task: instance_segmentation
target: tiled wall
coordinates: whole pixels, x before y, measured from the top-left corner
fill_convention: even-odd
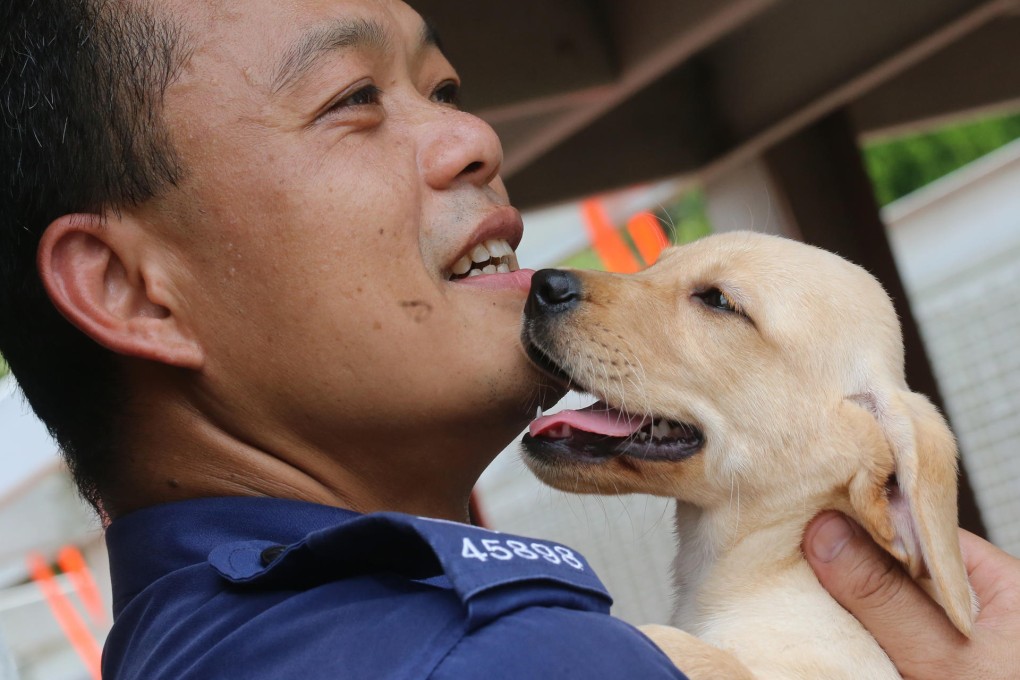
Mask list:
[[[938,285],[914,292],[914,309],[928,348],[952,424],[957,435],[978,501],[993,541],[1009,552],[1020,556],[1020,244],[968,271],[952,276]],[[1020,219],[1018,215],[1017,230],[1020,234]]]

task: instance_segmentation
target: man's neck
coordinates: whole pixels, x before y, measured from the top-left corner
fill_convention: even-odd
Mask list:
[[[352,447],[336,452],[325,452],[294,441],[273,451],[249,444],[240,437],[232,435],[182,402],[163,400],[157,405],[150,401],[135,422],[145,424],[126,427],[118,463],[118,483],[106,499],[106,509],[112,518],[147,506],[202,497],[233,496],[256,496],[294,499],[366,513],[386,510],[459,521],[468,520],[468,504],[474,481],[498,450],[487,457],[477,450],[457,456],[422,446],[415,451],[402,452],[400,442],[381,442],[371,450]],[[440,460],[448,461],[448,467],[421,463]],[[418,461],[415,469],[401,461]],[[446,447],[447,442],[428,442]]]

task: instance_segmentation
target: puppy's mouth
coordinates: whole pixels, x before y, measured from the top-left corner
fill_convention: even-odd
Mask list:
[[[691,457],[700,451],[704,444],[704,434],[693,425],[652,416],[639,416],[628,414],[600,401],[580,410],[564,410],[548,416],[541,415],[532,422],[523,442],[530,453],[544,457],[582,459],[591,461],[606,460],[621,456],[655,461],[678,461]]]
[[[705,445],[705,434],[695,425],[649,414],[630,414],[601,400],[580,410],[565,410],[546,416],[539,412],[523,439],[523,444],[527,452],[538,458],[569,463],[581,461],[597,462],[625,457],[654,461],[679,461],[696,455]],[[544,325],[528,318],[527,312],[521,340],[527,356],[542,371],[570,389],[576,389],[602,397],[605,392],[596,385],[584,384],[544,348],[545,343],[541,341]]]

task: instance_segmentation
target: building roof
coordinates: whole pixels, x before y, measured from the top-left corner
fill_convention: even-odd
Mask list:
[[[411,0],[413,5],[440,28],[446,51],[465,79],[464,105],[490,122],[500,135],[505,149],[505,176],[516,204],[529,208],[635,183],[688,173],[715,173],[755,155],[836,109],[850,106],[861,132],[874,133],[964,111],[1020,101],[1020,17],[1015,0],[899,0],[893,8],[882,0],[541,0],[450,2]]]

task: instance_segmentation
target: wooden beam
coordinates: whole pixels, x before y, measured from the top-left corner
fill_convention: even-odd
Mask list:
[[[613,110],[545,153],[541,161],[519,173],[507,176],[507,187],[516,206],[523,208],[534,208],[572,197],[613,190],[621,187],[655,180],[695,170],[708,160],[721,143],[706,90],[706,75],[697,62],[692,61],[631,98],[626,105]]]
[[[892,298],[902,323],[906,357],[907,382],[912,389],[925,394],[945,413],[943,399],[907,295],[899,275],[869,178],[863,165],[856,139],[856,133],[845,110],[840,110],[799,131],[764,154],[764,159],[779,194],[805,241],[837,253],[866,268],[879,279]],[[959,500],[960,524],[969,530],[984,537],[986,530],[965,467],[961,468]]]
[[[1008,109],[1020,110],[1020,16],[1008,15],[998,18],[865,95],[851,106],[854,123],[858,130],[869,136],[895,135],[953,120],[962,116]]]
[[[869,10],[864,4],[838,5],[844,12],[843,17],[827,16],[827,38],[818,41],[821,32],[816,30],[808,45],[795,43],[796,36],[777,33],[773,39],[786,55],[781,57],[763,53],[758,63],[747,50],[753,42],[768,40],[767,34],[754,39],[754,33],[766,30],[760,26],[753,26],[730,37],[710,52],[711,66],[718,80],[717,88],[721,94],[716,104],[731,135],[731,145],[702,170],[702,175],[709,177],[761,155],[771,147],[832,112],[846,107],[870,91],[926,59],[940,50],[999,17],[1011,7],[1012,0],[942,0],[929,6],[913,1],[897,9],[906,9],[909,4],[916,14],[919,6],[925,9],[912,21],[897,13],[895,23],[880,3]],[[755,104],[752,92],[741,92],[742,82],[753,81],[758,85],[754,92],[768,94],[768,83],[786,81],[785,68],[791,68],[798,54],[803,61],[825,56],[829,71],[819,69],[820,63],[808,67],[784,87],[788,96],[786,105],[775,98]],[[887,18],[892,22],[879,35],[869,40],[869,48],[853,55],[842,49],[826,56],[824,48],[826,40],[834,45],[869,32],[867,25],[853,24],[852,16]],[[793,25],[807,17],[788,17],[778,23]],[[779,117],[771,120],[765,111],[782,112]],[[896,26],[900,37],[891,37],[888,30]],[[937,12],[946,23],[939,24],[931,12]],[[781,5],[785,12],[793,11],[788,5]],[[927,30],[915,24],[922,20]],[[824,85],[827,78],[832,87]]]
[[[610,85],[617,80],[618,70],[612,48],[606,41],[604,23],[586,0],[517,0],[513,2],[426,0],[411,0],[409,4],[438,28],[444,51],[464,80],[463,105],[470,110],[480,112],[535,103],[551,97],[553,110],[573,93]]]
[[[523,121],[500,120],[495,129],[505,136],[506,163],[503,169],[517,203],[526,208],[579,197],[635,183],[695,172],[708,179],[759,158],[765,150],[834,110],[840,109],[968,34],[1001,18],[1010,0],[908,0],[893,16],[884,11],[880,0],[864,0],[851,4],[818,3],[813,0],[786,0],[752,15],[665,75],[616,101],[632,79],[626,70],[620,83],[608,88],[600,105],[579,106]],[[872,30],[877,20],[882,30]]]
[[[603,88],[587,105],[579,105],[550,120],[546,126],[524,142],[505,149],[504,176],[509,177],[541,158],[564,141],[591,127],[597,121],[681,65],[691,57],[771,7],[778,0],[702,0],[679,2],[664,2],[660,0],[615,0],[608,5],[610,28],[620,33],[612,36],[620,64],[620,75],[612,87]],[[496,114],[482,112],[483,117]]]

